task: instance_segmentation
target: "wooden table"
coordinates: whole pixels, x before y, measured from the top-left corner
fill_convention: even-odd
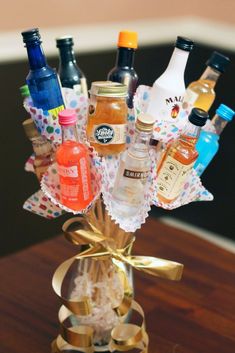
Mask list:
[[[151,277],[135,271],[136,298],[145,311],[150,342],[149,353],[235,353],[235,255],[219,248],[189,233],[172,228],[153,219],[149,219],[138,233],[134,253],[161,257],[184,263],[185,267],[183,278],[179,283]],[[57,314],[59,304],[51,286],[51,278],[56,267],[62,262],[76,253],[76,248],[67,242],[61,236],[2,259],[0,263],[0,274],[1,282],[0,305],[1,318],[0,325],[0,353],[43,353],[50,352],[50,342],[58,333]]]

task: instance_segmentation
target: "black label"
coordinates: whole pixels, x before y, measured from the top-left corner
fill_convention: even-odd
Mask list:
[[[111,142],[114,138],[114,130],[111,126],[107,125],[100,125],[95,129],[94,133],[94,137],[97,142],[101,144],[107,144]]]
[[[136,171],[125,169],[123,175],[128,178],[137,179],[146,179],[148,176],[149,175],[149,171]]]

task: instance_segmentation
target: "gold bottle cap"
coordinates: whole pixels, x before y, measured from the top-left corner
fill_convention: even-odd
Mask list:
[[[146,132],[150,132],[154,129],[153,128],[155,121],[154,117],[148,114],[140,114],[137,119],[136,121],[136,125],[135,125],[138,130]]]
[[[110,81],[96,81],[92,83],[90,93],[92,95],[108,97],[127,97],[127,86],[121,83],[114,82]]]
[[[40,135],[33,120],[33,119],[30,118],[26,120],[22,123],[26,136],[30,139],[37,137],[41,136]]]

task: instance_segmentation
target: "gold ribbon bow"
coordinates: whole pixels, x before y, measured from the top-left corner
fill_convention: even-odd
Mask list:
[[[64,350],[71,349],[76,349],[88,353],[92,353],[94,349],[92,341],[93,331],[91,327],[82,325],[74,326],[68,326],[65,322],[71,321],[75,315],[85,316],[91,314],[91,307],[89,297],[83,297],[80,301],[66,298],[62,296],[61,290],[63,281],[69,269],[75,261],[88,258],[98,259],[102,259],[110,258],[114,264],[119,270],[122,279],[124,290],[124,294],[122,302],[117,308],[113,308],[116,312],[118,316],[124,317],[131,309],[137,312],[142,318],[142,324],[139,326],[132,324],[119,324],[111,331],[111,340],[109,346],[110,350],[126,351],[135,348],[139,348],[142,353],[147,353],[148,341],[148,337],[145,328],[144,312],[137,302],[132,299],[132,293],[127,280],[126,275],[121,268],[120,263],[124,263],[129,265],[140,271],[156,276],[173,280],[180,280],[182,275],[183,265],[179,263],[154,257],[144,256],[133,256],[128,254],[132,246],[134,240],[131,234],[124,248],[117,249],[115,242],[112,238],[104,236],[89,220],[81,217],[75,217],[63,223],[63,230],[66,238],[75,245],[89,245],[88,249],[69,259],[64,262],[58,267],[53,276],[52,285],[55,292],[59,298],[62,304],[59,313],[59,319],[61,326],[61,331],[59,335],[52,345],[52,351],[58,353]],[[77,224],[76,230],[69,230],[70,226]]]

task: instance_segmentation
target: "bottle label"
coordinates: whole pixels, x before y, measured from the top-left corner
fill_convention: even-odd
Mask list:
[[[143,171],[137,171],[126,169],[124,169],[123,176],[128,178],[135,179],[145,179],[143,180],[147,179],[147,178],[149,174],[149,170]]]
[[[73,89],[77,95],[80,95],[82,91],[81,84],[75,84],[74,86],[73,84]]]
[[[88,179],[88,167],[86,159],[84,157],[80,159],[80,172],[82,187],[83,193],[83,197],[85,201],[89,199],[90,195],[90,191]]]
[[[64,183],[60,183],[60,185],[61,195],[69,201],[74,202],[76,202],[78,200],[79,188],[80,186],[76,184],[71,185]]]
[[[156,118],[156,119],[168,122],[172,122],[177,120],[180,110],[182,106],[183,98],[183,93],[185,92],[179,93],[172,91],[171,93],[169,90],[164,88],[159,85],[153,85],[151,92],[150,100],[147,112],[148,113]]]
[[[187,89],[185,93],[184,99],[183,101],[182,108],[188,112],[189,113],[190,113],[192,109],[195,105],[195,103],[197,100],[199,95],[191,90],[189,89]]]
[[[59,175],[63,177],[77,178],[78,176],[78,170],[77,166],[74,166],[66,167],[62,165],[57,165],[57,170]]]
[[[127,125],[125,124],[118,124],[114,125],[106,124],[101,124],[99,125],[94,125],[93,127],[92,134],[90,138],[90,142],[97,143],[102,145],[113,144],[122,144],[126,142],[126,137]]]
[[[83,77],[80,79],[81,85],[81,92],[87,97],[88,97],[88,93],[87,82],[85,77]]]
[[[61,106],[48,110],[48,111],[52,116],[52,117],[55,121],[58,117],[58,113],[63,110],[64,110],[64,105],[61,105]]]
[[[195,161],[187,165],[183,164],[170,156],[167,156],[162,166],[158,175],[157,181],[158,191],[159,194],[167,199],[172,200],[179,196],[183,188],[185,182],[190,172],[193,167]]]

